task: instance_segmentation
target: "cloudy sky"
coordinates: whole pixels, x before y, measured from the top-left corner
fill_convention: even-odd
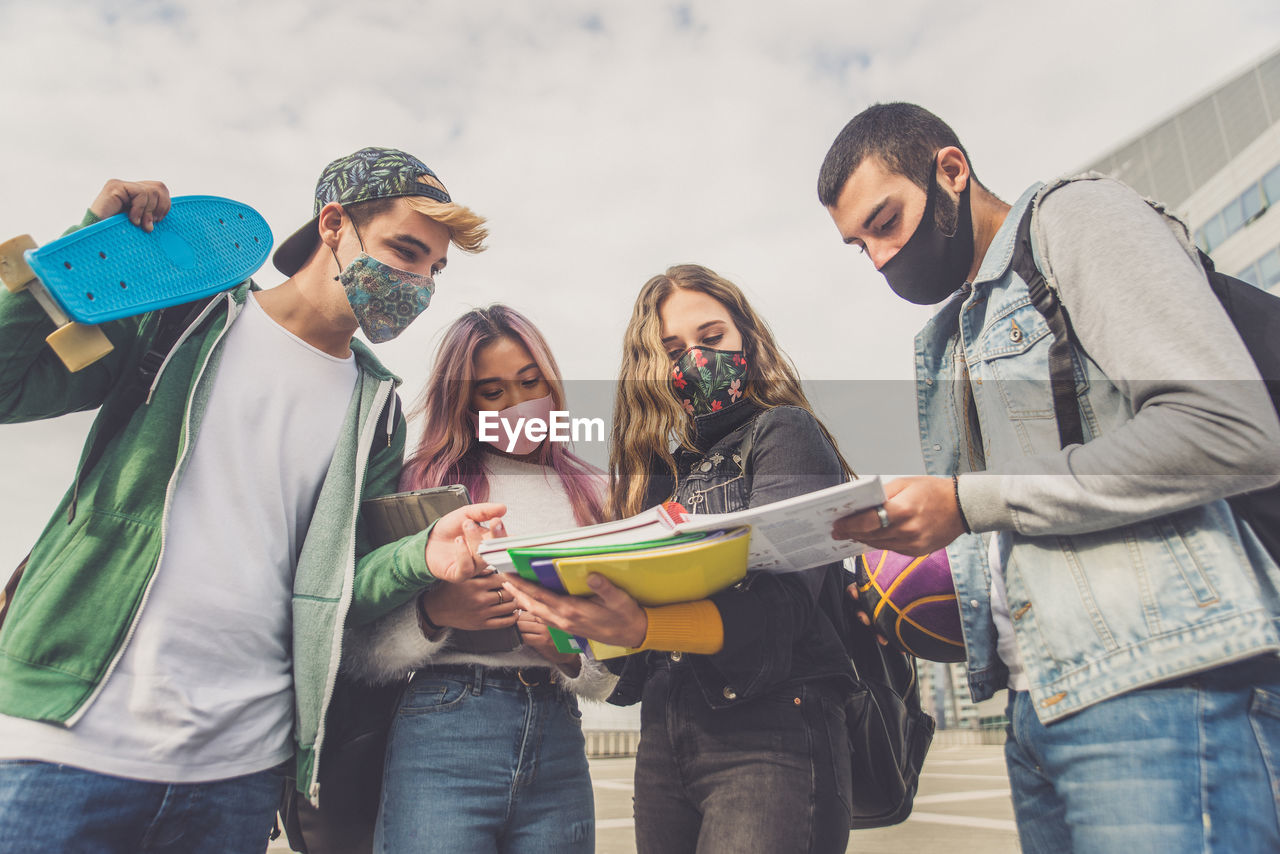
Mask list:
[[[428,315],[379,354],[405,378],[407,398],[422,384],[438,331],[466,308],[502,300],[526,312],[543,328],[571,380],[608,380],[617,369],[620,335],[638,286],[673,262],[702,262],[743,285],[806,377],[843,390],[828,412],[856,469],[904,471],[915,424],[910,405],[863,408],[855,421],[887,425],[874,441],[851,425],[861,388],[903,385],[910,372],[910,338],[927,312],[897,301],[853,250],[843,247],[814,193],[816,170],[832,138],[853,114],[875,100],[913,100],[952,122],[988,186],[1009,200],[1034,180],[1076,169],[1280,45],[1280,6],[1270,0],[1226,0],[1213,6],[1176,0],[1032,2],[700,2],[596,3],[579,0],[436,2],[94,2],[47,2],[0,2],[0,111],[7,129],[0,141],[0,235],[29,232],[45,242],[76,220],[106,178],[158,178],[176,194],[212,193],[244,200],[263,212],[281,239],[309,218],[314,179],[328,160],[369,144],[403,147],[435,168],[457,199],[491,218],[491,250],[474,258],[454,255]],[[0,568],[15,563],[35,538],[69,478],[89,421],[81,414],[42,425],[0,426]],[[258,279],[268,287],[282,278],[269,266]]]

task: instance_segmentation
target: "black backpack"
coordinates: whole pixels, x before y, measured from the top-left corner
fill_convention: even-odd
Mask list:
[[[842,589],[843,639],[857,678],[853,690],[846,696],[844,706],[851,756],[852,776],[850,828],[855,829],[889,826],[905,821],[911,812],[920,774],[935,731],[935,720],[922,709],[915,660],[905,654],[879,644],[874,629],[862,625],[857,616],[859,609],[856,601]],[[852,573],[844,573],[847,584],[855,581]]]
[[[1061,447],[1083,443],[1080,409],[1077,402],[1071,350],[1072,333],[1067,313],[1035,264],[1030,235],[1033,206],[1029,204],[1020,222],[1012,261],[1013,269],[1027,284],[1033,304],[1049,325],[1053,338],[1049,353],[1051,391]],[[1199,257],[1209,285],[1227,313],[1261,374],[1274,407],[1280,414],[1280,298],[1248,283],[1217,271],[1211,259],[1201,250]],[[1247,522],[1276,562],[1280,564],[1280,484],[1273,487],[1230,497],[1227,501],[1237,516]]]
[[[856,582],[856,576],[846,569],[830,575],[821,592],[822,607],[840,635],[854,671],[855,682],[843,699],[851,763],[851,830],[896,825],[906,820],[911,813],[921,771],[935,731],[935,719],[922,709],[915,659],[905,654],[879,644],[875,630],[860,623],[858,603],[846,590]],[[754,474],[749,465],[755,429],[748,430],[737,449],[743,461],[745,486],[749,493]]]

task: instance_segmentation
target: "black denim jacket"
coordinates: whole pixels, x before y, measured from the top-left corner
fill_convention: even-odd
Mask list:
[[[854,677],[840,634],[843,629],[841,602],[845,582],[843,566],[837,563],[797,573],[752,572],[741,582],[710,597],[720,612],[724,629],[724,648],[714,655],[679,655],[680,666],[691,666],[706,702],[713,708],[727,707],[796,683],[827,678]],[[845,480],[837,455],[810,412],[792,405],[766,409],[744,399],[721,411],[695,419],[697,451],[676,450],[676,482],[665,472],[650,479],[650,505],[673,497],[692,513],[730,512],[829,487]],[[655,661],[670,654],[650,651],[610,662],[621,678],[609,701],[619,706],[638,702]]]

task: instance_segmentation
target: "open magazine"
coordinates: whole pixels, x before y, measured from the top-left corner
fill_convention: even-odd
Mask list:
[[[723,531],[743,526],[751,528],[746,569],[779,572],[798,571],[845,559],[867,550],[861,543],[833,538],[831,532],[835,519],[884,504],[885,496],[879,476],[867,476],[811,493],[735,512],[720,514],[687,514],[677,505],[660,505],[625,519],[546,534],[486,540],[478,550],[491,567],[503,572],[518,572],[509,552],[519,548],[610,546],[626,547],[644,543],[659,544],[680,534]]]

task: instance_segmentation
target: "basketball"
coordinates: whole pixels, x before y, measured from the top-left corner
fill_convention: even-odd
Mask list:
[[[922,659],[940,662],[964,661],[965,654],[959,609],[946,552],[942,549],[924,556],[915,557],[882,550],[872,550],[857,557],[856,581],[861,609],[870,617],[875,628],[903,651]]]

